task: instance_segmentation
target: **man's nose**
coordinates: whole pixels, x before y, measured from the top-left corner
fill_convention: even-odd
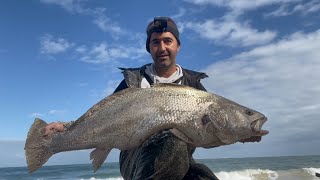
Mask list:
[[[166,45],[162,40],[159,45],[160,52],[161,51],[165,51],[166,49]]]

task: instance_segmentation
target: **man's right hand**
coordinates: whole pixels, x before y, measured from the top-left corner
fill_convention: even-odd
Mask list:
[[[47,136],[51,135],[56,132],[64,132],[65,130],[64,125],[62,123],[58,122],[54,122],[49,124],[45,127],[44,126],[43,132],[43,136]]]

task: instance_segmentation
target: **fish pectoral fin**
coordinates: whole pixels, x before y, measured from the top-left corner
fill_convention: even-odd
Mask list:
[[[90,160],[92,160],[92,167],[93,165],[94,172],[96,172],[104,162],[111,150],[112,149],[101,149],[97,148],[91,152],[90,155]]]
[[[169,131],[174,135],[183,141],[190,144],[194,144],[191,139],[190,139],[182,132],[177,129],[173,128],[175,129],[170,129]]]

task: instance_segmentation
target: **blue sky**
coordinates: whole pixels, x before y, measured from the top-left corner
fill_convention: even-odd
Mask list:
[[[264,126],[271,132],[259,143],[236,144],[212,149],[198,149],[195,154],[195,158],[210,158],[297,155],[319,154],[320,148],[319,118],[320,114],[320,2],[316,0],[256,0],[253,4],[252,0],[174,0],[156,1],[150,0],[132,1],[36,0],[26,1],[0,1],[0,102],[2,127],[0,133],[0,166],[26,166],[23,147],[29,127],[37,116],[49,122],[75,120],[94,104],[111,93],[122,79],[121,72],[116,67],[137,67],[153,61],[145,49],[145,30],[147,23],[157,16],[171,16],[176,22],[180,30],[181,48],[177,60],[178,64],[186,68],[205,72],[210,76],[202,82],[208,90],[264,113],[270,119]],[[89,163],[89,151],[59,153],[50,159],[48,164]],[[118,151],[113,151],[106,161],[117,161]]]

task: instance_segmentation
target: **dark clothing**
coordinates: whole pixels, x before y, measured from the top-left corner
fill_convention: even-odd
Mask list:
[[[146,64],[148,65],[145,65],[140,68],[121,68],[119,69],[123,70],[124,79],[119,85],[116,89],[115,92],[122,90],[129,87],[141,87],[141,82],[144,77],[147,79],[149,83],[152,83],[149,77],[145,73],[146,66],[150,65],[151,64]],[[201,79],[208,77],[205,73],[196,72],[196,71],[189,70],[182,68],[183,73],[183,77],[181,79],[181,84],[184,85],[190,86],[195,88],[198,89],[206,91],[206,90],[200,82]]]
[[[156,179],[201,179],[205,180],[210,179],[218,179],[209,168],[202,164],[196,163],[192,156],[195,148],[181,140],[167,130],[163,130],[153,135],[139,147],[133,150],[121,151],[120,156],[120,170],[121,174],[125,180]],[[143,78],[146,78],[150,84],[152,84],[151,79],[145,73],[145,69],[147,65],[140,68],[128,68],[130,69],[120,68],[123,71],[124,79],[116,89],[115,92],[116,92],[129,87],[141,87],[141,82]],[[201,73],[185,69],[182,69],[183,75],[180,80],[181,84],[190,86],[202,90],[206,90],[200,82],[200,80],[208,76],[205,73]]]

